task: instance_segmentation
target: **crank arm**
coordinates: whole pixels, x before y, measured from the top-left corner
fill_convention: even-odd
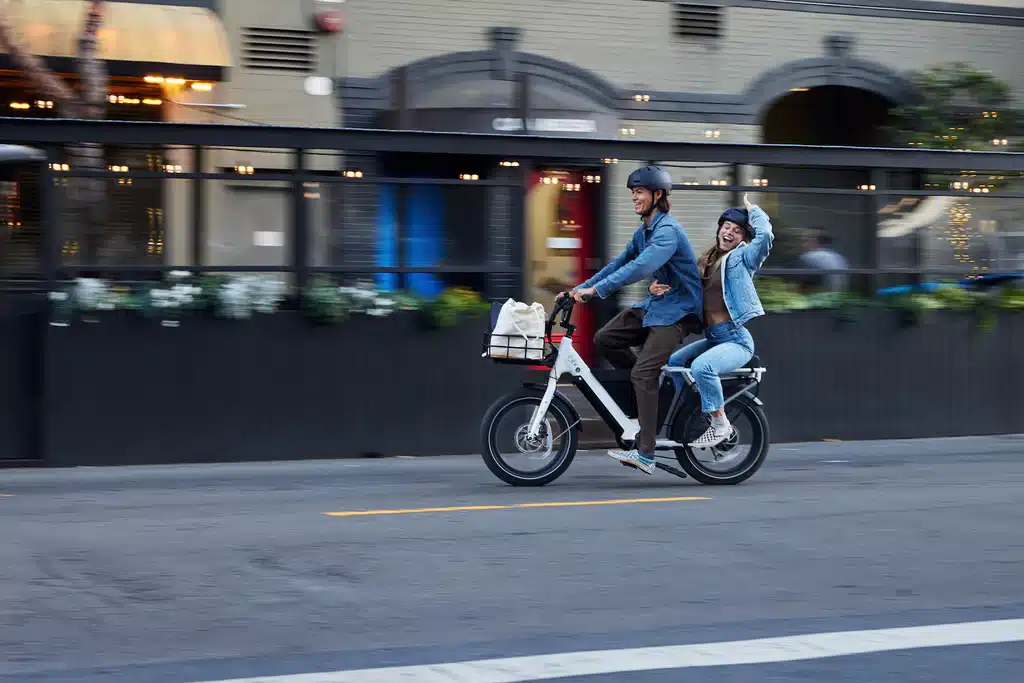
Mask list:
[[[685,472],[674,467],[663,463],[659,461],[655,465],[657,469],[663,470],[680,478],[684,479],[688,478]]]

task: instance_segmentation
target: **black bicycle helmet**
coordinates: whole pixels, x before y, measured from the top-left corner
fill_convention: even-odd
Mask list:
[[[741,226],[748,241],[753,239],[755,235],[754,231],[749,223],[749,212],[744,208],[739,208],[731,207],[724,212],[718,219],[718,228],[720,230],[725,221],[731,221]]]
[[[652,193],[657,190],[662,190],[667,197],[672,189],[673,182],[669,173],[663,169],[657,166],[646,166],[635,170],[629,175],[626,185],[628,189],[633,189],[637,187],[642,187],[650,190]]]

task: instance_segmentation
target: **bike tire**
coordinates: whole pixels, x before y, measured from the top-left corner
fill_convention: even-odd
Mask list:
[[[736,471],[717,473],[703,467],[696,457],[692,448],[686,445],[681,448],[674,449],[677,461],[686,474],[700,483],[707,485],[736,485],[748,480],[762,467],[768,454],[770,443],[770,430],[766,414],[759,404],[746,395],[740,395],[730,403],[738,404],[751,420],[753,426],[752,443],[753,458],[749,455],[744,460],[744,466]],[[696,408],[682,423],[682,427],[674,430],[673,440],[685,444],[689,441],[689,436],[703,430],[704,420],[698,404]],[[698,420],[702,426],[697,427]]]
[[[555,419],[559,422],[561,431],[567,430],[565,445],[554,458],[551,465],[530,476],[525,476],[518,473],[504,462],[497,450],[494,431],[502,416],[511,408],[526,403],[540,404],[545,391],[535,388],[525,387],[520,390],[497,399],[488,409],[482,420],[481,429],[482,457],[489,470],[501,481],[514,486],[542,486],[552,482],[562,475],[572,463],[579,445],[579,426],[574,424],[574,412],[565,400],[556,395],[552,399],[548,409],[548,415],[554,414]]]

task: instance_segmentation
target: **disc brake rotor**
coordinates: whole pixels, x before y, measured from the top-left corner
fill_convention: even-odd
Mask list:
[[[520,453],[526,454],[532,459],[543,459],[550,455],[553,449],[553,441],[550,420],[545,420],[541,423],[538,435],[535,439],[528,436],[529,428],[529,423],[524,424],[517,429],[515,437],[515,444]]]

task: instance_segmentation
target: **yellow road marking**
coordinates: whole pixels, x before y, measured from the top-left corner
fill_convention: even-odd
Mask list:
[[[710,497],[668,497],[664,498],[646,498],[590,501],[577,501],[530,503],[507,505],[458,506],[410,509],[374,510],[333,512],[325,512],[325,516],[342,517],[430,513],[493,510],[557,507],[588,506],[649,503],[710,500]]]

